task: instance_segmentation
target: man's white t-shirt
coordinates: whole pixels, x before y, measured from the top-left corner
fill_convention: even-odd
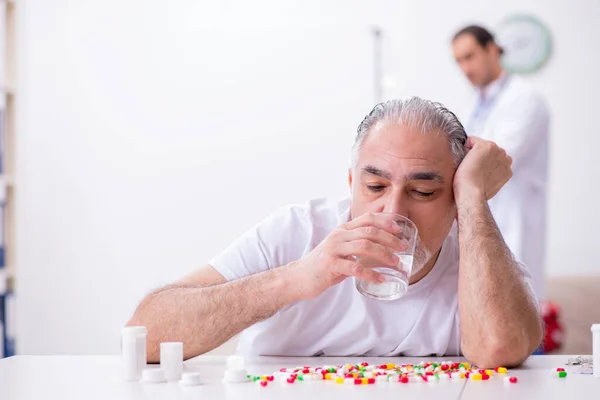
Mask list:
[[[354,278],[348,278],[339,284],[331,287],[314,299],[295,302],[281,309],[271,317],[248,328],[241,334],[237,353],[244,355],[315,356],[391,356],[395,355],[418,356],[460,355],[460,339],[457,295],[459,258],[457,230],[454,225],[443,245],[435,266],[422,280],[409,286],[407,294],[399,299],[387,302],[368,299],[357,291]],[[229,281],[283,266],[308,254],[338,226],[349,221],[349,199],[338,201],[319,199],[304,204],[285,207],[277,211],[237,239],[232,245],[208,262]],[[528,276],[524,266],[520,265],[524,276]]]

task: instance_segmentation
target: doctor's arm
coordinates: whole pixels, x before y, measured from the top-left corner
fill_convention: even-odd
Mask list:
[[[532,289],[504,241],[488,208],[487,200],[495,195],[511,176],[511,158],[494,143],[471,136],[466,143],[468,153],[455,174],[454,187],[458,218],[460,262],[459,267],[458,300],[462,353],[472,362],[482,368],[519,365],[537,348],[542,339],[542,329],[538,304]]]

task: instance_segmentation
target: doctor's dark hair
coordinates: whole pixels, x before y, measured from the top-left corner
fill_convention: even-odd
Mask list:
[[[459,165],[466,153],[464,146],[467,139],[465,129],[455,114],[439,103],[415,97],[410,97],[405,99],[391,100],[377,104],[373,109],[363,120],[358,127],[356,136],[351,155],[351,164],[353,168],[356,166],[359,150],[366,137],[373,128],[380,123],[393,123],[406,126],[419,131],[423,134],[443,134],[447,136],[450,149],[455,159],[455,166]]]
[[[494,37],[492,33],[486,29],[480,26],[474,25],[470,25],[459,30],[453,37],[452,41],[456,40],[456,39],[465,34],[473,36],[480,46],[485,47],[491,42],[497,46],[499,50],[501,55],[504,53],[504,49],[496,43]]]

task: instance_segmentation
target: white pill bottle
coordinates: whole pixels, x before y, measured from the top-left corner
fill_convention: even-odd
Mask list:
[[[591,331],[593,336],[592,341],[593,339],[593,376],[596,378],[600,378],[600,324],[592,324]]]
[[[140,380],[142,371],[146,366],[146,345],[147,329],[142,326],[133,326],[131,327],[126,327],[122,329],[121,347],[122,351],[122,359],[123,377],[125,381],[136,381]]]

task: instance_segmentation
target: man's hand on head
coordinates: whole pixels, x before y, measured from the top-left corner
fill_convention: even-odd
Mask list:
[[[503,186],[512,176],[512,168],[511,170],[512,159],[505,151],[493,142],[476,137],[470,136],[465,143],[465,148],[467,153],[457,170],[455,174],[453,183],[455,198],[458,206],[465,199],[473,198],[479,200],[486,201],[494,197]]]

